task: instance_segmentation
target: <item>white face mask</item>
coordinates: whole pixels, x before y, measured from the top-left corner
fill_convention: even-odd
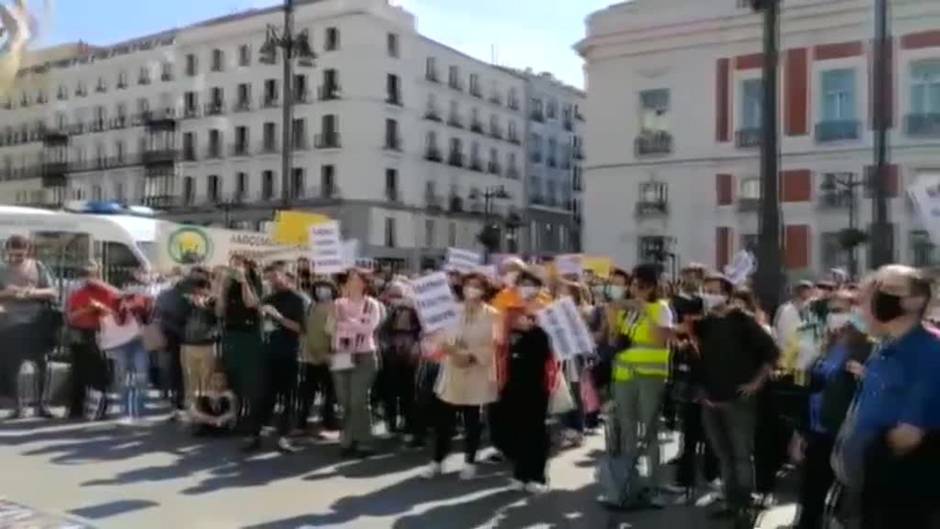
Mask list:
[[[528,300],[535,298],[539,291],[539,288],[534,286],[524,286],[519,288],[519,292],[523,299]]]
[[[611,299],[616,301],[623,299],[625,292],[625,287],[616,285],[610,285],[609,288],[609,294]]]
[[[332,289],[328,287],[317,287],[316,290],[316,296],[319,301],[327,301],[332,300],[333,296],[332,293]]]
[[[706,311],[708,311],[721,306],[727,302],[727,296],[719,294],[703,293],[702,296],[703,304]]]
[[[483,291],[476,287],[468,286],[463,288],[463,294],[465,299],[475,301],[481,299],[483,295]]]
[[[827,328],[831,331],[836,331],[842,328],[851,322],[852,317],[851,313],[845,312],[847,313],[832,313],[827,316]]]

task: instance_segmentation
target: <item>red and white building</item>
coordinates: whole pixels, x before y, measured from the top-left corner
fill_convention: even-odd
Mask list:
[[[696,261],[722,267],[737,250],[756,244],[758,230],[760,117],[762,64],[762,18],[740,0],[633,0],[596,12],[587,19],[587,37],[576,46],[586,60],[588,161],[585,172],[584,233],[586,252],[612,254],[620,264],[629,265],[657,254],[676,257],[678,264]],[[845,266],[849,256],[838,245],[838,232],[849,225],[848,193],[829,190],[828,181],[859,182],[854,188],[859,229],[867,230],[872,218],[867,175],[874,161],[871,100],[874,18],[872,0],[782,0],[780,40],[780,190],[785,268],[792,277],[807,276],[832,266]],[[891,0],[890,156],[889,205],[896,259],[920,265],[936,262],[935,254],[903,190],[924,173],[940,171],[940,1]],[[868,246],[856,250],[861,268],[868,263]]]

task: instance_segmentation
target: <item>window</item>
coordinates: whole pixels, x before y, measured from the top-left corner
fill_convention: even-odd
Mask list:
[[[394,74],[387,74],[387,97],[386,101],[391,104],[402,106],[402,102],[400,90],[400,81],[398,76]]]
[[[478,97],[482,94],[480,86],[479,78],[478,74],[472,73],[474,74],[470,74],[469,86],[469,90],[471,94]]]
[[[426,62],[426,79],[434,82],[438,82],[439,80],[437,68],[437,62],[435,57],[427,57]]]
[[[335,166],[331,164],[326,165],[322,165],[320,178],[321,182],[321,195],[326,198],[332,197],[335,192]]]
[[[547,102],[546,108],[546,115],[547,119],[556,119],[557,115],[557,106],[558,104],[556,100],[552,99]]]
[[[138,82],[141,85],[149,85],[151,82],[151,71],[149,66],[144,66],[140,68]]]
[[[220,72],[224,70],[224,52],[219,49],[214,49],[212,53],[212,63],[211,67],[213,72]]]
[[[395,218],[391,217],[386,217],[385,222],[385,236],[384,238],[385,246],[389,248],[396,248],[396,227]]]
[[[399,35],[392,33],[387,33],[387,51],[389,56],[395,58],[399,57]]]
[[[120,202],[124,202],[126,198],[125,195],[125,190],[123,182],[116,182],[114,185],[114,197],[116,201]]]
[[[240,83],[237,88],[237,99],[236,108],[242,110],[246,110],[250,108],[251,92],[251,83]]]
[[[385,119],[385,149],[400,150],[401,148],[401,141],[399,133],[398,124],[397,120],[393,119]]]
[[[198,71],[198,63],[197,58],[195,54],[186,54],[185,65],[186,75],[191,77],[197,75]]]
[[[183,135],[183,161],[192,161],[196,160],[196,139],[195,132],[185,132]]]
[[[455,221],[450,221],[448,225],[448,247],[457,247],[457,226]]]
[[[307,141],[306,120],[302,118],[297,118],[292,120],[292,128],[291,132],[292,136],[292,148],[301,150],[307,148]]]
[[[218,175],[210,175],[207,179],[207,198],[209,202],[216,203],[220,201],[221,193],[222,192],[221,187],[220,179]]]
[[[910,244],[910,262],[912,266],[921,267],[933,266],[940,262],[936,247],[932,242],[927,231],[912,231],[909,236]]]
[[[125,158],[125,151],[126,153],[125,143],[121,140],[116,140],[114,146],[115,159],[119,163],[123,163]]]
[[[933,114],[940,114],[940,60],[934,59],[916,62],[911,65],[911,114],[919,116]]]
[[[172,71],[173,71],[172,63],[168,62],[163,62],[161,65],[161,80],[165,82],[173,80],[173,75]]]
[[[339,30],[335,27],[330,27],[326,29],[325,38],[325,51],[334,51],[339,49],[340,45],[340,35]]]
[[[435,219],[425,219],[425,248],[435,248]]]
[[[294,198],[302,198],[305,196],[306,186],[305,173],[303,167],[294,167],[291,171],[291,196]]]
[[[339,90],[338,73],[336,69],[331,68],[323,70],[323,85],[321,88],[321,93],[320,98],[323,100],[329,100],[339,98]]]
[[[668,188],[666,183],[662,182],[642,182],[639,186],[639,199],[641,204],[648,207],[654,207],[658,209],[664,209],[668,201]]]
[[[822,92],[820,114],[823,122],[852,121],[856,119],[855,69],[839,69],[835,70],[824,71],[821,76]]]
[[[748,79],[741,82],[741,129],[760,129],[762,120],[763,83],[762,79]]]
[[[278,95],[278,81],[275,79],[266,79],[264,82],[264,91],[263,98],[265,106],[273,106],[277,104],[279,96]]]
[[[184,93],[184,116],[193,116],[197,113],[198,103],[198,94],[193,91],[188,91]]]
[[[390,201],[398,201],[398,171],[393,168],[387,168],[385,171],[385,190],[386,196]]]
[[[127,71],[121,71],[118,76],[116,87],[119,89],[123,89],[127,87]]]
[[[222,87],[212,87],[210,93],[210,98],[212,110],[216,112],[220,112],[221,108],[224,104],[224,91]]]
[[[244,44],[239,47],[239,66],[250,66],[251,60],[251,50],[249,45]]]
[[[507,105],[510,109],[515,110],[519,110],[519,104],[517,90],[515,87],[511,87],[508,92]]]
[[[263,126],[263,149],[267,152],[273,152],[276,148],[276,124],[273,122],[266,122]]]
[[[459,67],[453,65],[449,67],[449,87],[460,90],[461,88]]]
[[[516,124],[514,121],[509,121],[508,126],[508,137],[510,141],[516,141],[518,138],[518,134]]]
[[[220,130],[216,129],[210,129],[209,133],[209,137],[208,158],[219,158],[222,154],[222,135]]]
[[[641,118],[640,126],[642,131],[669,131],[668,114],[670,102],[670,93],[669,89],[654,89],[640,92]],[[566,112],[570,113],[572,109],[567,109]]]
[[[238,172],[236,175],[236,181],[235,200],[241,200],[247,197],[248,191],[248,177],[247,173],[243,172]]]
[[[302,102],[306,101],[308,96],[307,83],[307,76],[304,74],[295,74],[293,78],[292,89],[293,100],[297,102]]]
[[[759,178],[755,177],[750,177],[746,178],[742,178],[739,191],[739,197],[742,199],[759,200],[761,196],[761,183]]]
[[[187,176],[183,178],[183,187],[182,198],[185,205],[190,205],[194,202],[195,198],[195,183],[193,177]]]
[[[274,172],[270,170],[266,170],[262,172],[262,200],[271,200],[274,198],[275,190]]]

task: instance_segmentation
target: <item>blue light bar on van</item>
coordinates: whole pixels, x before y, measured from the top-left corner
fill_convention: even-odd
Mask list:
[[[151,217],[156,215],[154,211],[151,207],[133,205],[127,206],[121,203],[113,201],[70,201],[65,204],[64,209],[71,212],[76,213],[104,215],[110,215],[121,214]]]

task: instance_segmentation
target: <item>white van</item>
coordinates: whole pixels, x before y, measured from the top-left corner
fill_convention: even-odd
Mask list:
[[[136,270],[152,270],[155,235],[161,222],[155,219],[122,215],[92,215],[13,206],[0,206],[0,244],[14,234],[27,235],[33,242],[38,257],[60,278],[71,277],[73,272],[92,260],[101,263],[106,279],[115,284],[122,284],[131,278]]]

